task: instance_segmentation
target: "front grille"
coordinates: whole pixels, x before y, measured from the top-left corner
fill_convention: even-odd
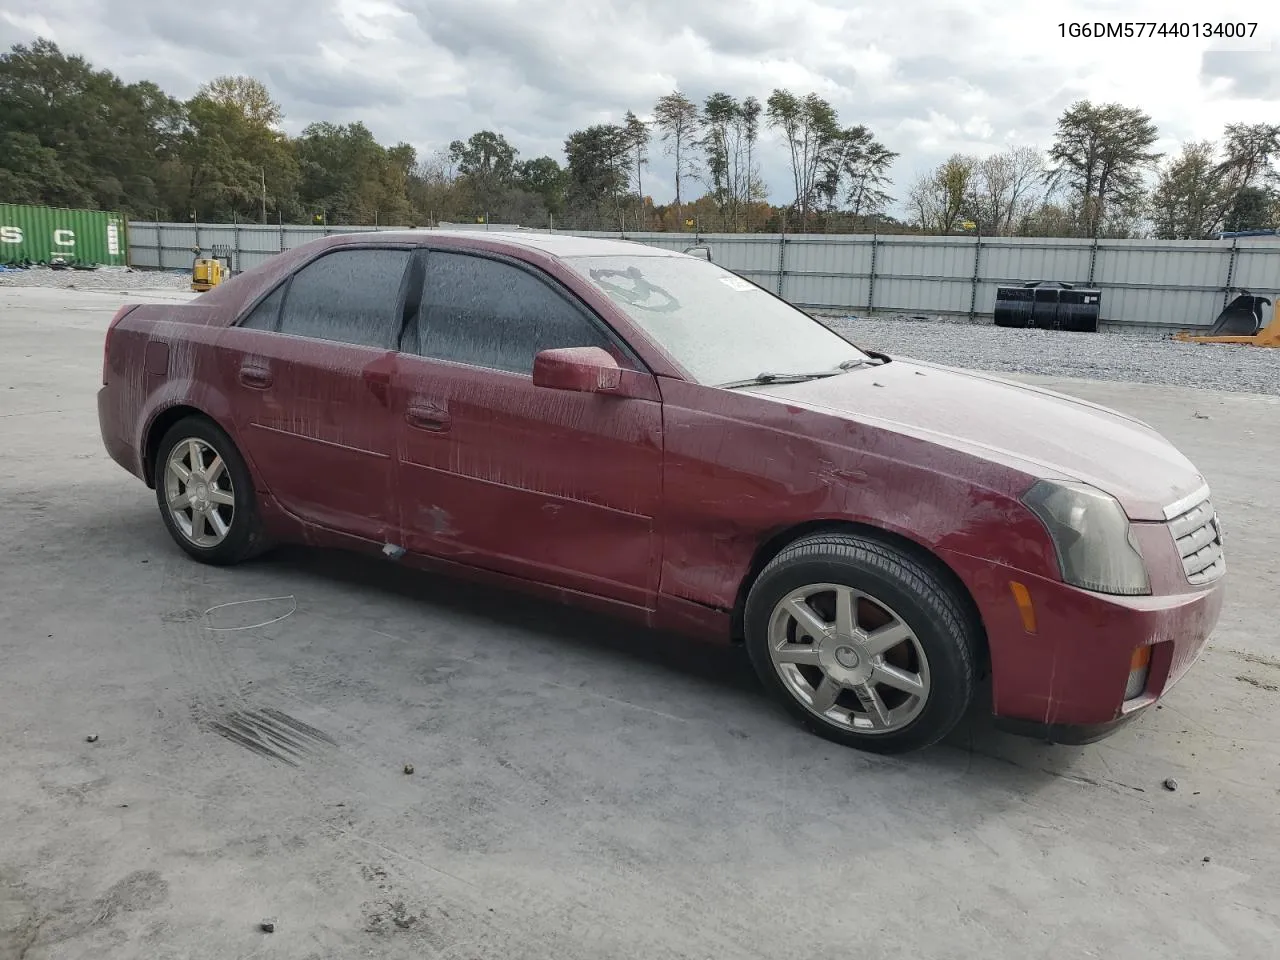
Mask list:
[[[1220,524],[1206,489],[1203,499],[1184,509],[1180,503],[1177,508],[1182,511],[1169,518],[1168,525],[1180,555],[1186,577],[1190,583],[1199,585],[1215,581],[1225,573],[1225,561]]]

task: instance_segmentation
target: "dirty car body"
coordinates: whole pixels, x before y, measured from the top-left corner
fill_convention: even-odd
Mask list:
[[[747,641],[757,667],[791,709],[818,733],[872,750],[914,749],[944,736],[972,695],[971,674],[990,671],[992,712],[1016,731],[1078,743],[1102,736],[1156,701],[1191,665],[1219,617],[1225,566],[1218,523],[1203,476],[1148,425],[1082,401],[986,376],[866,353],[761,289],[699,258],[627,242],[540,235],[424,231],[333,236],[283,254],[186,304],[124,307],[108,330],[99,411],[103,441],[114,460],[154,489],[174,539],[196,558],[228,563],[276,542],[302,542],[384,553],[427,568],[519,588],[716,642]],[[955,698],[943,718],[929,703]]]

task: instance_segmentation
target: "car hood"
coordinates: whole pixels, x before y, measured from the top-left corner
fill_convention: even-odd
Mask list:
[[[1104,407],[1044,389],[929,363],[896,360],[879,366],[857,368],[843,375],[798,383],[765,385],[751,390],[760,395],[933,442],[1013,467],[1034,476],[1090,483],[1117,498],[1132,520],[1164,520],[1164,507],[1188,495],[1205,484],[1201,475],[1186,457],[1146,423]]]

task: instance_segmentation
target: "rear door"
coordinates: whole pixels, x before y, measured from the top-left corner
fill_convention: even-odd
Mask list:
[[[650,608],[656,596],[659,556],[653,524],[660,498],[662,449],[661,408],[655,381],[636,357],[587,309],[539,269],[498,257],[432,250],[427,257],[420,308],[407,328],[397,375],[395,404],[402,523],[407,548]],[[611,352],[623,366],[632,397],[569,392],[533,386],[533,356],[543,349],[597,345]]]
[[[381,542],[398,539],[393,501],[394,443],[390,420],[390,390],[405,301],[410,249],[360,248],[333,250],[308,263],[265,298],[221,341],[220,362],[227,366],[222,380],[233,389],[237,432],[257,478],[285,510],[306,521]]]

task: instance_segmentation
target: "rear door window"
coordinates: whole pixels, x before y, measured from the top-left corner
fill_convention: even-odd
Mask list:
[[[535,354],[546,349],[595,346],[608,350],[624,367],[636,367],[625,350],[579,306],[531,271],[503,261],[478,256],[434,251],[429,254],[416,326],[417,352],[422,356],[521,374],[532,374]]]
[[[280,311],[278,330],[283,334],[390,350],[396,349],[401,323],[400,301],[402,282],[411,254],[408,250],[356,249],[327,254],[303,267],[291,280]]]

